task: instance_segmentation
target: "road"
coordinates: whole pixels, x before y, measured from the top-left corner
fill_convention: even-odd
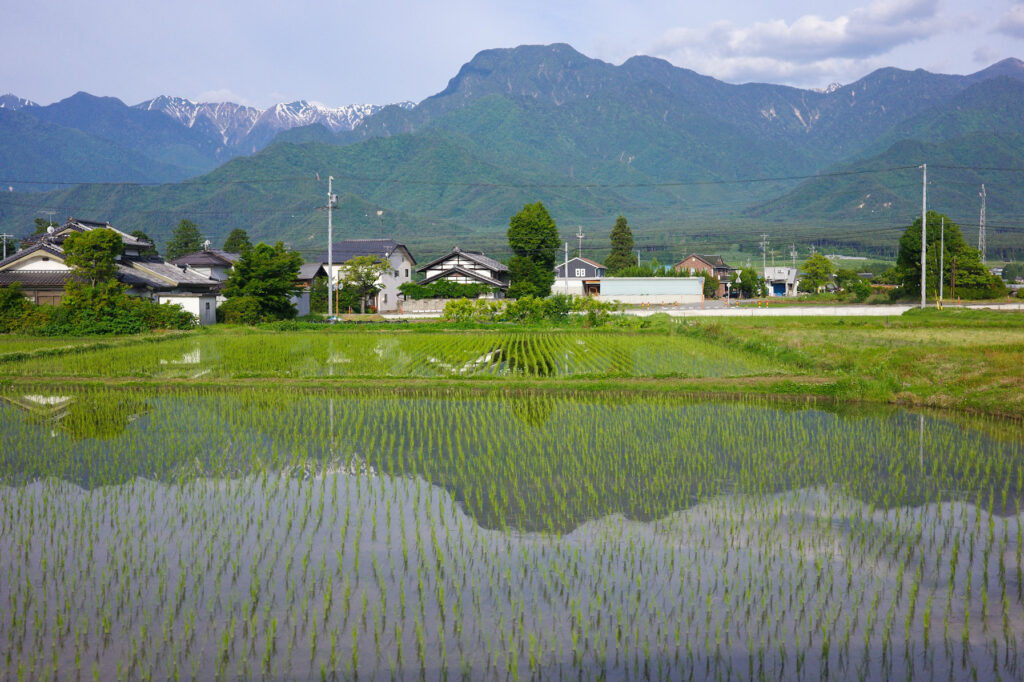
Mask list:
[[[803,305],[771,303],[761,306],[750,304],[724,306],[724,301],[717,300],[699,304],[691,304],[675,306],[657,306],[646,308],[628,308],[620,314],[642,317],[665,312],[674,317],[767,317],[790,316],[824,316],[847,317],[869,316],[880,317],[901,315],[905,312],[919,306],[906,304],[892,305]],[[957,308],[983,309],[1024,312],[1024,303],[946,305],[946,309]],[[442,315],[438,312],[423,312],[425,313],[383,314],[384,318],[392,320],[437,319]]]

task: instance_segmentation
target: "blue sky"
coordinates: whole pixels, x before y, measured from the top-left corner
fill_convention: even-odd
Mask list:
[[[812,87],[851,82],[882,66],[968,74],[1006,57],[1024,58],[1024,3],[1007,0],[816,0],[688,3],[666,0],[552,0],[341,1],[315,0],[227,2],[223,0],[183,0],[155,3],[145,0],[34,0],[3,0],[0,27],[0,93],[10,92],[46,105],[80,90],[117,97],[130,105],[164,93],[204,101],[234,101],[262,107],[281,101],[308,99],[331,105],[418,101],[442,89],[460,66],[482,49],[564,41],[587,55],[617,64],[636,54],[648,54],[729,82],[759,81]]]

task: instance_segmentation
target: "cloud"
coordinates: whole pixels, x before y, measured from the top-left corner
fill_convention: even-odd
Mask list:
[[[830,19],[814,15],[804,15],[791,22],[774,20],[738,26],[728,22],[719,22],[704,28],[673,28],[664,33],[654,47],[656,54],[699,71],[727,80],[769,80],[797,83],[813,83],[840,73],[854,73],[898,47],[929,38],[945,26],[938,16],[938,0],[876,0],[865,7],[854,9],[847,14]]]
[[[1010,7],[997,24],[994,31],[1016,38],[1024,38],[1024,3],[1019,3]]]

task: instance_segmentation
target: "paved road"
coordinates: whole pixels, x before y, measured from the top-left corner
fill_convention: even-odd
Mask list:
[[[863,316],[899,316],[917,305],[817,305],[769,304],[763,307],[752,305],[731,305],[726,307],[722,300],[707,301],[704,305],[698,304],[625,309],[621,314],[643,317],[659,313],[666,313],[674,317],[728,317],[822,316],[852,317]],[[961,306],[947,305],[947,309],[956,307],[1024,312],[1024,303],[1004,303],[1002,304],[965,304]],[[440,317],[440,313],[383,314],[384,318],[394,320],[435,319]]]
[[[713,307],[709,304],[702,309],[699,305],[646,308],[625,310],[624,314],[639,316],[647,316],[657,313],[667,313],[674,317],[702,317],[745,316],[753,317],[782,316],[834,316],[843,317],[866,316],[898,316],[911,309],[918,307],[914,305],[815,305],[769,304],[763,307],[748,305],[723,307],[719,302],[715,302],[720,304]],[[1003,304],[963,305],[964,308],[999,310],[1006,311],[1024,311],[1024,302]],[[947,308],[956,308],[947,304]]]

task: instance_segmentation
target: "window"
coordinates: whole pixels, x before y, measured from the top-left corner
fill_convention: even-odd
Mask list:
[[[407,279],[409,276],[409,269],[407,268],[405,268],[404,273],[405,273],[404,275]]]
[[[207,301],[205,304],[205,308],[208,312],[210,309],[210,302]]]
[[[389,294],[385,293],[383,298],[383,302],[386,303],[387,303],[388,299],[388,295]]]
[[[576,268],[575,271],[575,276],[578,277],[584,277],[586,276],[586,272],[585,268]]]

